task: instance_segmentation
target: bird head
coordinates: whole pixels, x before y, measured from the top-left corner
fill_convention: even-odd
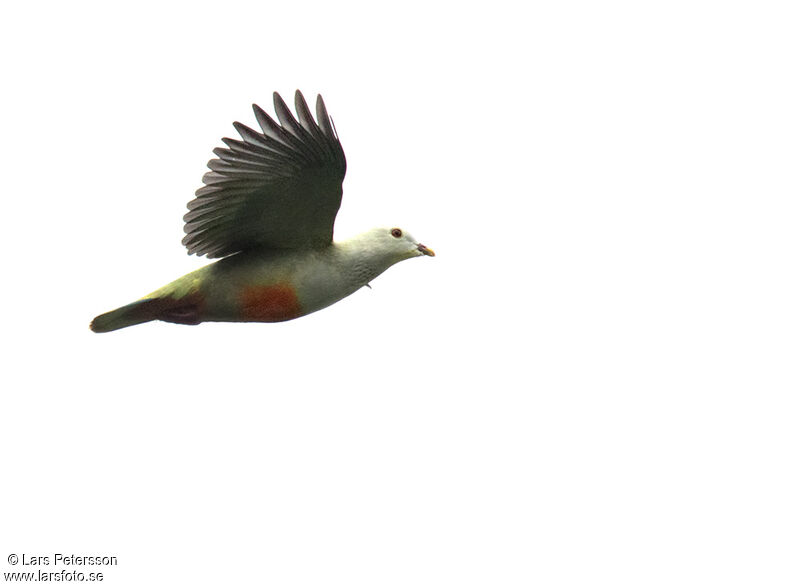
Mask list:
[[[370,242],[370,247],[375,251],[381,251],[391,258],[392,262],[398,262],[402,260],[419,256],[435,256],[434,251],[416,240],[410,233],[398,227],[383,227],[374,229],[368,233]]]
[[[373,229],[337,244],[346,259],[354,280],[360,285],[364,285],[393,265],[404,260],[420,256],[434,256],[434,252],[424,245],[420,243],[409,233],[399,227],[382,227]]]

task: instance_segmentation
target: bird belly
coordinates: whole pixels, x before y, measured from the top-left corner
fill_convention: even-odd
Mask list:
[[[280,322],[300,317],[317,311],[332,304],[355,291],[360,286],[352,283],[344,277],[331,251],[304,251],[293,253],[270,252],[262,255],[241,255],[236,258],[224,259],[214,264],[202,281],[200,288],[204,297],[202,321]]]
[[[243,288],[238,296],[239,308],[239,316],[242,321],[265,322],[279,322],[294,319],[304,314],[294,286],[289,283],[281,283],[273,285],[250,285]]]

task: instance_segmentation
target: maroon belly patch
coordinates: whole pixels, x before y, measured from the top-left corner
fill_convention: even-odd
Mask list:
[[[251,286],[244,289],[239,296],[241,317],[242,321],[275,322],[289,320],[301,316],[302,312],[294,288],[287,284],[266,286]]]

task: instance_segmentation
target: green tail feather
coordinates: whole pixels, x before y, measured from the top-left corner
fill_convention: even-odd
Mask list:
[[[121,307],[112,311],[102,314],[94,318],[90,324],[90,329],[97,333],[104,333],[147,322],[157,319],[157,315],[148,309],[153,300],[149,299],[143,299]]]
[[[156,320],[188,325],[195,325],[200,323],[202,319],[201,313],[202,297],[195,293],[177,299],[170,296],[154,297],[145,298],[98,316],[90,323],[90,330],[99,333],[108,332],[134,325]]]

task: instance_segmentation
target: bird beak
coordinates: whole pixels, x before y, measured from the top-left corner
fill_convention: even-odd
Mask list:
[[[431,257],[435,256],[435,254],[433,250],[420,243],[420,244],[417,245],[417,249],[424,255],[431,256]]]

